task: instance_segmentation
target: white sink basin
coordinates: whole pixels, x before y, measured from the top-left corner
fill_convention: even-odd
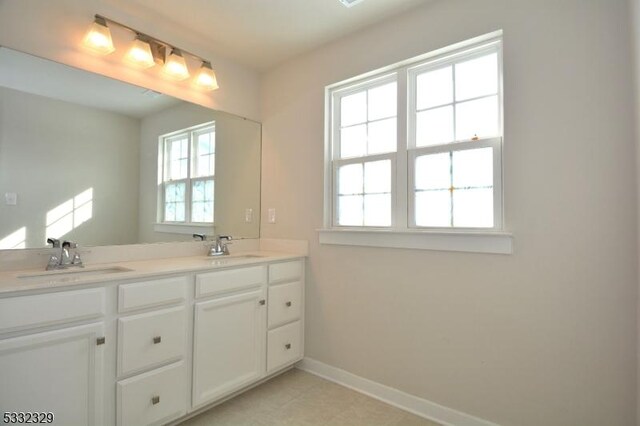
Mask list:
[[[133,270],[122,267],[108,267],[106,268],[82,269],[49,271],[35,274],[18,276],[17,278],[21,280],[32,281],[48,281],[46,280],[55,281],[69,281],[78,278],[83,278],[89,276],[100,275],[104,275],[116,273],[129,272]]]

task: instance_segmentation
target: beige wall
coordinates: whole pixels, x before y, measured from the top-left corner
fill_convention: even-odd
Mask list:
[[[122,115],[0,87],[0,209],[0,240],[16,230],[26,227],[27,247],[43,247],[48,237],[72,240],[82,245],[104,245],[133,243],[137,242],[138,188],[138,144],[140,128],[139,120]],[[47,235],[47,212],[90,188],[93,188],[93,217],[65,235]],[[4,196],[6,192],[18,193],[18,205],[5,205]]]
[[[215,47],[201,39],[187,28],[178,26],[131,2],[116,0],[58,0],[54,2],[38,0],[1,0],[0,5],[0,44],[18,50],[145,87],[179,98],[220,110],[255,119],[259,119],[259,85],[258,74],[253,70],[229,60],[215,52]],[[117,49],[115,53],[104,57],[92,55],[82,49],[81,42],[97,12],[161,39],[169,41],[179,47],[198,54],[211,61],[216,71],[220,88],[213,92],[205,92],[192,88],[190,80],[180,83],[170,82],[161,76],[159,67],[140,71],[125,65],[122,60],[122,56],[133,37],[131,33],[112,27],[112,32]],[[189,63],[194,67],[200,64]]]
[[[434,2],[295,59],[268,73],[263,79],[262,102],[264,154],[263,189],[263,237],[304,238],[311,240],[307,290],[306,356],[455,409],[506,425],[635,425],[636,401],[637,212],[629,34],[627,0],[443,0]],[[394,62],[501,28],[504,32],[505,109],[505,181],[506,222],[516,241],[513,256],[318,245],[316,229],[322,227],[324,86]],[[278,224],[266,224],[266,208],[277,208]]]
[[[640,88],[640,0],[630,0],[630,21],[633,29],[632,36],[634,67],[635,102],[634,115],[636,118],[635,136],[636,140],[636,158],[637,190],[636,194],[638,203],[638,221],[640,224],[640,118]],[[640,390],[637,390],[638,394],[637,419],[638,425],[640,425]],[[640,226],[638,230],[639,255],[637,265],[640,268]],[[640,379],[640,345],[638,348],[638,373]],[[640,301],[639,299],[638,309],[639,331],[640,329]],[[640,269],[639,270],[639,279],[640,277]]]

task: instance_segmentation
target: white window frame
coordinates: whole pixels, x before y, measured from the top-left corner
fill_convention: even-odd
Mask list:
[[[340,159],[340,140],[341,128],[338,126],[332,126],[333,149],[332,150],[332,173],[333,197],[331,197],[332,213],[331,227],[347,229],[352,228],[349,226],[339,225],[337,216],[338,212],[336,199],[338,195],[338,188],[339,182],[338,171],[341,166],[352,164],[363,164],[376,161],[385,160],[391,160],[391,228],[395,225],[397,213],[397,208],[393,208],[397,205],[396,185],[397,151],[386,153],[367,155],[359,157],[355,157]],[[340,117],[341,113],[340,106],[340,98],[366,90],[374,88],[397,81],[397,74],[393,73],[373,79],[368,79],[355,85],[351,85],[341,90],[337,90],[332,93],[334,109],[334,117]],[[374,229],[386,229],[387,227],[382,228],[374,226],[368,226],[364,225],[357,228]],[[372,122],[381,121],[391,117],[386,117]],[[398,115],[396,112],[396,124],[398,127]]]
[[[325,155],[324,228],[319,230],[320,244],[356,245],[508,254],[512,252],[513,238],[506,230],[504,218],[503,175],[503,107],[502,72],[502,32],[498,31],[396,64],[338,84],[327,86],[325,90]],[[439,145],[415,148],[416,76],[428,69],[435,69],[483,55],[497,50],[499,62],[499,74],[498,95],[500,100],[499,119],[500,136],[473,141],[463,141]],[[414,197],[414,167],[416,157],[430,153],[448,152],[489,147],[493,148],[494,180],[494,226],[490,228],[472,228],[450,227],[445,228],[419,227],[415,226]],[[385,80],[397,82],[397,151],[393,153],[345,159],[339,159],[339,125],[340,97],[380,85]],[[390,227],[377,228],[364,226],[350,227],[337,225],[337,169],[345,164],[360,163],[387,158],[392,159],[392,219]]]
[[[192,192],[193,182],[213,180],[215,189],[215,174],[208,176],[194,178],[190,178],[194,160],[193,153],[193,143],[198,134],[213,132],[215,133],[215,121],[212,121],[159,136],[158,149],[158,188],[157,221],[154,225],[155,231],[159,232],[188,234],[205,232],[214,230],[215,216],[214,217],[214,222],[191,222]],[[165,161],[168,155],[167,148],[170,141],[187,137],[187,177],[182,179],[170,180],[165,181],[165,176],[169,175],[169,164]],[[164,217],[165,209],[166,184],[185,183],[185,221],[166,221]]]

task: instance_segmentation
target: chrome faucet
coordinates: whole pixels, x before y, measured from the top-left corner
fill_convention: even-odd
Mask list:
[[[211,256],[216,256],[229,255],[230,253],[228,248],[228,244],[233,244],[228,242],[228,241],[232,240],[232,236],[221,235],[215,236],[215,242],[211,246],[208,255]],[[227,241],[225,244],[223,241],[223,239]]]
[[[68,241],[64,241],[61,245],[60,240],[54,238],[50,238],[46,241],[51,244],[53,248],[60,248],[60,255],[55,254],[50,256],[46,269],[47,270],[65,269],[71,267],[84,267],[81,257],[77,251],[71,256],[69,249],[77,249],[77,243]]]

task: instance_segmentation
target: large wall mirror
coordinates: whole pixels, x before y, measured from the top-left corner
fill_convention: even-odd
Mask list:
[[[223,234],[249,238],[259,238],[261,139],[261,125],[250,120],[209,109],[145,89],[9,49],[0,47],[0,249],[39,248],[45,246],[48,238],[73,241],[82,246],[92,246],[192,240],[194,233],[210,235]]]

